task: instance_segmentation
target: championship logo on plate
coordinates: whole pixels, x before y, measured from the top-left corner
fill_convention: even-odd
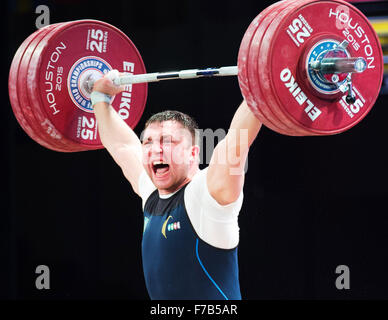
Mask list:
[[[70,97],[76,106],[82,110],[86,112],[93,113],[93,109],[91,105],[90,98],[90,94],[88,90],[85,85],[88,78],[100,78],[113,68],[104,60],[98,57],[92,56],[88,56],[80,59],[76,62],[74,64],[70,70],[67,81],[68,83],[68,90]]]
[[[339,41],[328,39],[319,42],[313,46],[307,56],[306,63],[306,68],[308,71],[308,78],[313,87],[320,93],[329,94],[337,94],[340,90],[340,86],[346,82],[346,78],[347,74],[344,73],[340,74],[336,74],[322,75],[314,71],[309,67],[310,63],[316,61],[320,61],[324,58],[334,57],[345,58],[350,57],[349,53],[344,49],[339,47]]]

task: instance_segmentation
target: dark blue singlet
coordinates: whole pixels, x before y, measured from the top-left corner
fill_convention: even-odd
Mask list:
[[[167,199],[160,198],[157,189],[152,193],[147,200],[144,207],[144,227],[142,245],[142,257],[144,274],[147,288],[150,298],[159,300],[170,299],[177,300],[181,299],[200,300],[208,299],[219,300],[239,300],[241,297],[238,274],[238,266],[237,247],[233,249],[222,249],[216,248],[199,239],[188,217],[184,202],[184,191],[187,185]]]

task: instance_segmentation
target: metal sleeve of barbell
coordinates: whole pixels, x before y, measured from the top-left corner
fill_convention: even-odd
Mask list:
[[[163,80],[182,79],[191,79],[203,77],[226,76],[236,76],[238,73],[238,66],[229,66],[227,67],[216,68],[200,69],[193,69],[185,70],[170,72],[156,73],[152,73],[132,75],[131,74],[123,75],[113,80],[116,85],[125,85],[137,83],[142,83],[155,82]]]

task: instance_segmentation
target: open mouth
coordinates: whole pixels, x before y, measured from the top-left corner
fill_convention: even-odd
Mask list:
[[[154,161],[152,164],[152,169],[155,175],[158,176],[162,176],[165,174],[169,171],[169,165],[160,161]]]

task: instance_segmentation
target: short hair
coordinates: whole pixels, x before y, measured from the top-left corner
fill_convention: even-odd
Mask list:
[[[199,144],[199,138],[195,136],[198,129],[198,125],[194,119],[190,116],[186,114],[179,111],[171,110],[166,110],[153,115],[146,121],[144,129],[146,129],[151,123],[168,121],[170,120],[179,122],[182,126],[190,131],[192,138],[192,144]]]

